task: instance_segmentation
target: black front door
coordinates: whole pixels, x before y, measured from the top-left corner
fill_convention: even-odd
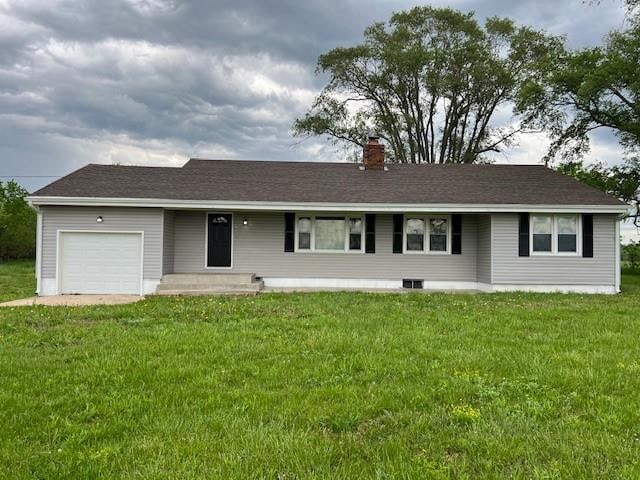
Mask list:
[[[207,236],[208,240],[207,249],[207,267],[231,267],[232,214],[208,214],[207,227]]]

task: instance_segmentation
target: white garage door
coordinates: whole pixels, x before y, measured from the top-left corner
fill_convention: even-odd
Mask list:
[[[59,265],[59,293],[96,294],[141,294],[141,275],[142,235],[138,233],[69,232],[60,232]]]

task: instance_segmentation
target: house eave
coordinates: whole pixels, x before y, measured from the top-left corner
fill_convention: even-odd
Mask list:
[[[299,202],[230,201],[220,200],[183,200],[140,198],[75,197],[47,196],[30,196],[26,199],[34,206],[80,206],[103,207],[135,207],[204,210],[212,210],[221,209],[239,211],[313,211],[342,212],[374,212],[378,213],[409,212],[490,213],[511,213],[525,211],[529,212],[580,213],[584,212],[597,213],[624,214],[629,210],[626,205],[569,205],[537,204],[454,204],[450,203],[426,204],[368,203]]]

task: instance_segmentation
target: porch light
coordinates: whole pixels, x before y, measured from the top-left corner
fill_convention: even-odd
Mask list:
[[[103,218],[102,216],[98,216],[96,219],[97,224],[98,223],[102,223],[103,222]]]
[[[244,226],[248,225],[248,221],[246,217],[243,219],[243,225],[246,225]]]

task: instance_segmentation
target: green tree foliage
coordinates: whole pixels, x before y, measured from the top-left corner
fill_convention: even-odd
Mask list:
[[[445,8],[422,6],[393,14],[388,23],[376,23],[366,29],[363,43],[352,47],[336,48],[318,57],[317,72],[329,75],[329,81],[307,114],[294,123],[294,133],[298,135],[321,135],[343,144],[360,147],[372,130],[379,134],[386,145],[389,161],[405,163],[467,163],[482,161],[487,152],[497,152],[514,140],[515,135],[523,130],[520,124],[498,129],[495,124],[496,112],[512,104],[521,85],[528,81],[539,70],[538,63],[547,61],[552,52],[561,50],[561,40],[526,27],[518,27],[509,19],[490,18],[481,26],[472,14]]]
[[[622,261],[624,265],[632,270],[636,270],[640,271],[640,242],[632,242],[622,246]]]
[[[4,183],[0,182],[0,259],[30,258],[35,255],[36,220],[36,213],[28,204],[25,199],[27,192],[14,181]]]
[[[580,161],[569,161],[561,164],[556,168],[561,172],[571,176],[582,182],[606,192],[618,198],[631,206],[628,218],[633,218],[636,225],[640,227],[640,162],[634,159],[628,159],[622,164],[608,167],[601,163],[586,166]]]
[[[571,51],[558,49],[543,62],[539,62],[539,75],[528,79],[519,91],[516,100],[516,110],[526,118],[528,128],[541,128],[550,134],[552,142],[546,157],[547,162],[559,156],[566,162],[558,166],[558,170],[613,195],[630,204],[631,208],[629,215],[639,225],[640,171],[640,106],[638,102],[640,95],[640,19],[638,15],[639,0],[625,0],[628,22],[625,30],[611,32],[602,46]],[[589,133],[597,129],[609,129],[618,137],[627,157],[623,164],[609,167],[599,163],[588,166],[583,165],[580,160],[589,149]]]
[[[632,242],[622,247],[622,260],[624,265],[632,270],[640,271],[640,242]]]
[[[597,129],[609,129],[615,133],[628,154],[636,155],[640,154],[640,106],[638,102],[640,95],[640,23],[634,14],[636,2],[627,2],[631,18],[627,30],[611,32],[602,46],[573,51],[558,50],[543,63],[538,76],[531,76],[519,92],[516,102],[516,110],[527,119],[526,127],[545,129],[551,135],[552,143],[547,156],[547,161],[557,156],[566,159],[573,159],[582,157],[589,149],[589,133]]]

